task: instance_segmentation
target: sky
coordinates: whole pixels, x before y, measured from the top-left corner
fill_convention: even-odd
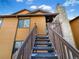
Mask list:
[[[51,12],[55,12],[56,6],[59,2],[63,7],[64,5],[66,12],[69,19],[73,19],[74,17],[79,16],[79,0],[0,0],[0,15],[5,15],[14,13],[23,9],[27,9],[31,11],[37,9],[41,9],[46,10]]]

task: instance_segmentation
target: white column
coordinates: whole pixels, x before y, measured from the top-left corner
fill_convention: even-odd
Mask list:
[[[55,17],[58,17],[61,24],[62,32],[63,32],[63,36],[67,42],[69,42],[74,48],[75,46],[75,45],[72,33],[71,29],[68,18],[67,19],[66,13],[64,7],[62,7],[62,6],[58,4],[56,8],[56,12],[60,14]]]

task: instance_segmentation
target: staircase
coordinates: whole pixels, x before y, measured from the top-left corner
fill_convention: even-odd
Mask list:
[[[65,40],[62,36],[63,35],[59,35],[63,33],[59,30],[58,31],[56,30],[61,28],[56,28],[61,26],[57,26],[55,26],[57,27],[52,29],[51,26],[51,25],[54,23],[50,24],[48,26],[49,35],[51,39],[49,41],[49,37],[47,36],[36,36],[37,32],[36,29],[37,29],[36,25],[29,34],[28,36],[22,45],[20,49],[16,50],[18,51],[14,53],[12,57],[12,59],[79,59],[79,51],[75,48],[73,47],[66,41]],[[54,44],[55,50],[54,49],[52,43]],[[53,24],[55,24],[56,25],[56,23]],[[56,50],[56,54],[55,52]],[[58,22],[57,24],[58,25]]]
[[[50,41],[48,36],[37,36],[35,42],[33,49],[32,47],[33,51],[31,57],[31,59],[58,59],[53,47],[51,42]]]

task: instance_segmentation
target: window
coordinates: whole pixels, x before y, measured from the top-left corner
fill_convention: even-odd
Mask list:
[[[0,28],[2,24],[2,18],[0,18]]]
[[[19,22],[18,27],[21,28],[23,27],[23,20],[19,20]]]
[[[16,41],[14,47],[13,53],[15,53],[20,47],[21,49],[21,47],[23,43],[23,41]]]
[[[19,20],[18,27],[21,28],[25,28],[30,26],[30,20],[28,19],[21,19],[23,20]]]
[[[16,41],[15,44],[15,48],[20,48],[22,46],[23,42],[24,41]]]

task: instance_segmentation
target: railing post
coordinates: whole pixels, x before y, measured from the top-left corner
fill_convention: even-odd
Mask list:
[[[58,59],[79,59],[79,51],[77,50],[73,47],[66,41],[65,40],[67,39],[64,39],[62,34],[61,25],[58,21],[58,23],[56,22],[57,23],[48,24],[49,38],[52,43],[52,45],[53,43],[55,47],[54,47],[57,54],[58,55]]]
[[[14,53],[14,57],[12,58],[19,59],[29,59],[30,58],[31,59],[32,48],[34,44],[36,32],[36,25],[30,32],[29,34],[22,45],[17,51],[17,52]]]

